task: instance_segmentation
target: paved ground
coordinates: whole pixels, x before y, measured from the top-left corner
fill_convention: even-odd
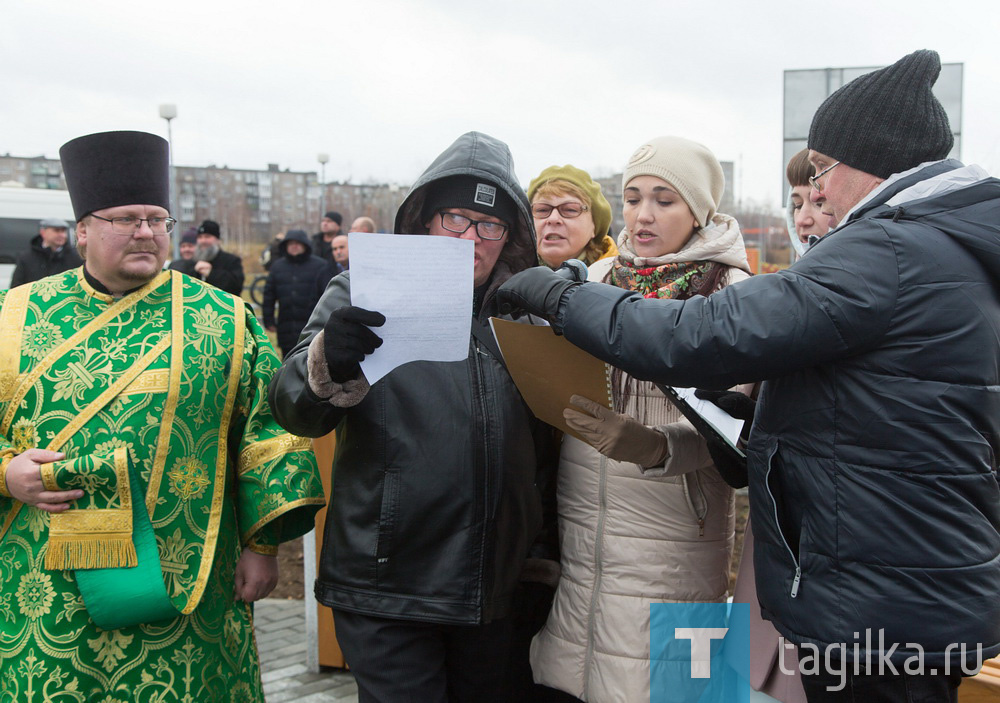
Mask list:
[[[257,642],[260,654],[264,691],[267,703],[357,703],[357,691],[355,682],[350,673],[338,670],[326,670],[316,674],[308,672],[306,666],[306,639],[304,606],[301,600],[264,599],[255,603],[255,622]]]

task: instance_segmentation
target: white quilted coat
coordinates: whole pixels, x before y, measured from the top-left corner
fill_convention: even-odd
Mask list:
[[[649,605],[658,602],[718,602],[726,599],[734,530],[734,493],[714,469],[703,439],[653,385],[641,382],[627,412],[668,435],[671,453],[664,466],[644,471],[637,465],[608,459],[587,444],[567,435],[563,443],[559,470],[558,493],[562,573],[549,620],[531,644],[531,662],[536,682],[557,688],[591,703],[645,702],[649,701]],[[738,227],[736,241],[726,230],[725,244],[719,252],[720,237],[695,237],[682,252],[694,260],[714,259],[747,268]],[[589,280],[603,280],[614,259],[606,259],[592,265]],[[748,276],[735,267],[730,271],[729,284]],[[719,230],[736,226],[728,221]]]

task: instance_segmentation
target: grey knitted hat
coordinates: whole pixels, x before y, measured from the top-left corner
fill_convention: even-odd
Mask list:
[[[945,110],[931,90],[941,72],[940,56],[933,50],[920,50],[904,57],[892,65],[861,76],[843,86],[827,98],[818,109],[812,121],[808,138],[808,148],[842,162],[851,167],[884,179],[893,174],[913,168],[923,162],[945,159],[953,146],[953,136]]]

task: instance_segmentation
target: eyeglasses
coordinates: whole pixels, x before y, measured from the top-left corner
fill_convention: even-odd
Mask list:
[[[143,222],[147,223],[153,234],[157,236],[164,236],[172,232],[176,220],[169,217],[161,217],[141,218],[130,216],[107,218],[91,214],[93,218],[112,223],[112,232],[117,235],[132,236],[141,228]]]
[[[531,206],[531,211],[534,218],[543,220],[549,217],[553,210],[557,210],[562,218],[571,219],[578,217],[584,212],[589,210],[589,207],[576,202],[566,202],[558,205],[553,205],[545,203],[539,203]]]
[[[448,231],[459,234],[465,233],[474,224],[479,237],[485,240],[501,240],[509,227],[505,224],[487,221],[476,221],[459,214],[439,211],[442,227]]]
[[[819,179],[828,172],[842,163],[838,161],[825,168],[815,175],[813,176],[809,176],[808,179],[812,187],[817,191],[822,192],[822,188],[818,183]]]

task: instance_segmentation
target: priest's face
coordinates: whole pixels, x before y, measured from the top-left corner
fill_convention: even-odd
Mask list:
[[[130,233],[118,233],[109,219],[124,217],[132,217],[145,219],[169,217],[167,210],[159,206],[147,205],[128,205],[98,210],[83,219],[77,226],[78,247],[85,256],[86,270],[113,293],[120,293],[140,286],[150,281],[162,270],[169,248],[169,234],[154,234],[146,221]]]

